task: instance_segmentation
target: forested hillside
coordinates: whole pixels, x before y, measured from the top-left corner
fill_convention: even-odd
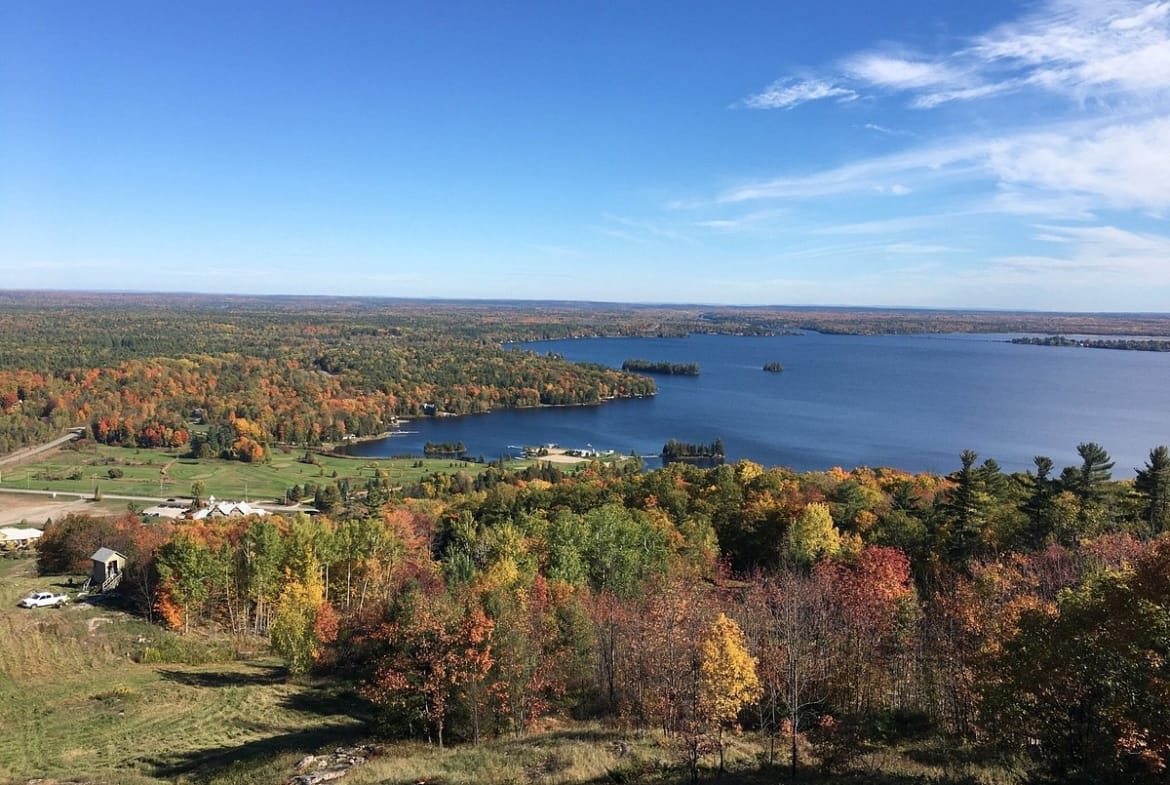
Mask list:
[[[383,732],[441,743],[525,732],[546,715],[607,718],[663,735],[684,768],[715,764],[729,729],[762,734],[771,760],[848,769],[853,756],[902,734],[941,733],[1014,755],[1028,776],[1050,775],[1060,781],[1161,782],[1170,754],[1170,453],[1157,447],[1135,481],[1113,482],[1108,452],[1088,442],[1077,449],[1083,461],[1059,472],[1042,456],[1031,473],[1004,474],[995,463],[964,452],[955,472],[945,477],[866,469],[801,474],[745,462],[705,470],[682,463],[643,474],[636,463],[591,466],[572,477],[536,466],[518,474],[491,468],[462,490],[436,479],[394,495],[375,515],[359,499],[330,518],[227,519],[145,524],[132,515],[109,521],[70,516],[47,527],[39,559],[45,572],[77,568],[100,543],[130,556],[122,592],[146,614],[173,629],[267,635],[294,674],[309,671],[351,682],[383,718]]]
[[[273,443],[312,444],[384,432],[394,418],[429,413],[469,414],[501,408],[593,404],[612,398],[655,394],[653,380],[606,368],[569,363],[560,358],[501,347],[501,328],[479,322],[459,308],[381,308],[317,301],[249,300],[217,305],[205,299],[189,303],[170,294],[154,305],[144,298],[71,302],[66,306],[10,306],[0,310],[0,332],[20,338],[0,345],[0,453],[50,438],[70,427],[84,426],[98,442],[131,446],[181,446],[189,440],[192,425],[210,425],[229,430],[227,454],[248,460]],[[514,329],[520,335],[544,334],[539,327]]]

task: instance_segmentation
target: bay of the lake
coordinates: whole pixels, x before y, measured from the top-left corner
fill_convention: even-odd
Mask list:
[[[425,442],[464,442],[473,458],[517,455],[521,446],[547,444],[656,456],[669,438],[695,442],[725,441],[728,462],[745,458],[767,465],[781,465],[804,471],[864,465],[946,473],[958,468],[960,451],[970,448],[1009,471],[1031,469],[1033,455],[1048,455],[1060,467],[1079,464],[1076,444],[1093,440],[1106,448],[1116,462],[1114,477],[1127,477],[1144,464],[1152,447],[1170,443],[1170,353],[1015,345],[1004,335],[947,334],[943,335],[852,336],[809,334],[761,337],[698,335],[681,338],[593,338],[514,345],[513,351],[557,352],[567,359],[619,367],[627,359],[700,364],[699,377],[655,376],[659,392],[654,398],[612,401],[598,406],[499,411],[477,416],[414,419],[389,438],[352,445],[348,452],[364,456],[421,455]],[[763,365],[774,361],[783,364],[783,373],[764,372]]]

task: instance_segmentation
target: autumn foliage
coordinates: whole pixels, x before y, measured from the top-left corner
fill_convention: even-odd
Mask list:
[[[397,492],[357,516],[226,518],[176,524],[143,524],[135,515],[109,520],[70,515],[47,527],[39,560],[46,571],[84,568],[91,552],[104,544],[132,557],[123,586],[126,597],[176,631],[199,629],[267,639],[293,672],[347,679],[377,711],[384,731],[441,743],[528,732],[556,718],[588,715],[658,734],[694,778],[727,749],[728,733],[759,734],[769,764],[847,769],[855,752],[909,724],[1034,757],[1035,769],[1061,780],[1103,781],[1116,770],[1138,784],[1165,778],[1169,749],[1170,543],[1149,534],[1149,503],[1131,483],[1105,483],[1094,491],[1099,511],[1086,518],[1050,494],[1037,496],[1038,477],[1004,474],[972,460],[969,473],[944,477],[865,469],[801,474],[744,462],[710,469],[681,465],[644,473],[629,465],[592,465],[574,477],[488,469],[473,483],[420,485],[418,499]],[[240,439],[255,431],[252,418],[235,418]],[[977,507],[956,511],[960,496]]]

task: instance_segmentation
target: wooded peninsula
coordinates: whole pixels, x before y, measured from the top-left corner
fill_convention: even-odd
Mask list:
[[[1079,337],[1075,338],[1064,336],[1050,336],[1048,337],[1022,337],[1014,338],[1010,342],[1015,344],[1064,347],[1109,349],[1135,351],[1170,352],[1170,340],[1134,339],[1108,339]]]

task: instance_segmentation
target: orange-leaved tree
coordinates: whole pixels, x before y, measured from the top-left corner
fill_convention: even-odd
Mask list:
[[[405,609],[401,621],[386,622],[373,635],[391,645],[378,664],[374,675],[364,686],[363,693],[378,704],[418,712],[430,731],[434,730],[438,746],[443,747],[445,727],[451,704],[468,684],[484,678],[492,666],[491,639],[495,625],[477,605],[462,602],[446,593],[431,597],[418,597],[411,607]]]

